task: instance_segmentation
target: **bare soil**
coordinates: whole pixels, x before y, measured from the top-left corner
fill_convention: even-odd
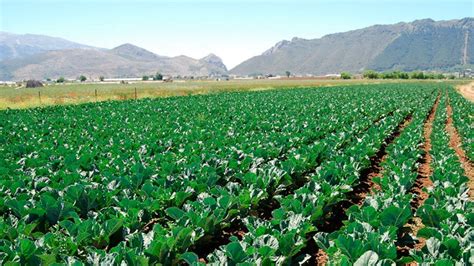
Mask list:
[[[471,83],[463,85],[458,86],[457,89],[460,94],[464,97],[472,102],[474,102],[474,82],[471,82]]]
[[[413,214],[422,205],[429,196],[426,190],[434,184],[430,178],[432,171],[431,167],[432,157],[430,153],[432,145],[431,142],[431,136],[434,119],[440,99],[440,95],[439,94],[425,121],[423,130],[424,142],[422,148],[424,153],[423,157],[419,160],[420,165],[418,169],[418,174],[417,179],[410,192],[415,196],[411,202]],[[424,227],[423,223],[419,217],[414,217],[403,227],[401,236],[399,236],[399,240],[405,238],[409,238],[409,241],[398,242],[397,245],[398,252],[400,256],[404,256],[408,255],[410,249],[420,250],[425,244],[426,239],[420,238],[416,240],[410,238],[408,234],[410,233],[414,236],[416,236],[419,230]]]
[[[316,265],[326,265],[328,260],[328,256],[327,255],[323,250],[319,249],[316,254]]]
[[[450,137],[449,145],[455,152],[461,164],[464,171],[465,176],[469,178],[468,184],[469,190],[469,198],[474,201],[474,167],[472,163],[467,156],[461,145],[462,144],[462,140],[453,123],[453,119],[452,117],[453,113],[453,109],[449,103],[449,97],[448,99],[447,110],[447,114],[446,129]]]
[[[166,222],[164,218],[163,220],[163,217],[158,217],[156,218],[152,218],[148,223],[143,226],[142,230],[144,233],[148,233],[149,232],[153,229],[154,225],[158,223],[165,227],[168,227]]]
[[[422,205],[429,195],[424,189],[432,186],[433,184],[430,178],[432,171],[431,167],[432,157],[430,153],[432,147],[431,140],[432,129],[435,116],[440,99],[439,95],[435,103],[432,108],[424,125],[424,134],[423,132],[425,142],[424,142],[422,147],[424,154],[421,160],[421,164],[418,169],[418,176],[416,181],[413,187],[411,192],[415,195],[412,205],[413,209],[415,210]]]

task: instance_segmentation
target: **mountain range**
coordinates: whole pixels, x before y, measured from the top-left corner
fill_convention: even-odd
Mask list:
[[[111,49],[104,49],[71,42],[63,39],[40,35],[19,35],[10,33],[0,32],[0,80],[13,80],[34,79],[57,78],[61,76],[68,78],[75,78],[81,75],[96,79],[101,76],[108,78],[116,78],[139,77],[146,74],[154,74],[158,72],[168,75],[197,76],[216,76],[227,74],[227,69],[219,57],[213,54],[200,59],[195,59],[184,55],[173,57],[161,56],[139,47],[128,43]]]
[[[461,65],[469,65],[474,63],[474,18],[463,18],[465,19],[442,21],[434,21],[430,19],[417,20],[410,23],[400,23],[389,25],[378,25],[342,33],[331,34],[317,39],[308,39],[294,38],[290,41],[285,40],[280,42],[260,55],[251,58],[238,65],[229,72],[235,74],[243,75],[262,74],[283,74],[287,71],[297,74],[314,74],[318,75],[336,73],[346,71],[357,73],[370,69],[379,71],[394,70],[412,71],[417,70],[444,70]]]
[[[356,73],[369,69],[380,71],[393,70],[411,71],[416,70],[447,70],[459,67],[467,67],[474,64],[474,18],[465,18],[455,20],[437,21],[426,19],[387,25],[376,25],[361,29],[327,35],[316,39],[295,38],[281,41],[260,55],[250,58],[228,71],[221,59],[213,53],[200,59],[183,56],[170,57],[159,55],[131,44],[124,44],[112,49],[99,48],[69,41],[64,39],[40,35],[27,34],[23,35],[0,32],[0,80],[11,80],[56,78],[60,76],[72,78],[82,75],[92,78],[104,77],[111,78],[137,77],[158,72],[168,75],[195,76],[216,76],[229,74],[244,75],[270,74],[283,75],[287,70],[294,74],[307,74],[320,75],[338,73],[345,71]]]
[[[76,49],[84,49],[93,48],[93,47],[73,42],[60,38],[46,36],[33,34],[26,34],[22,35],[5,32],[0,32],[0,61],[8,59],[22,58],[37,54],[44,52],[53,50]]]

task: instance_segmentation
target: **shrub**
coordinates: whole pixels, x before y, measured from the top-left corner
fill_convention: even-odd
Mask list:
[[[380,77],[379,73],[376,72],[372,70],[368,70],[364,72],[363,75],[364,78],[372,79],[376,79],[380,78]]]
[[[341,75],[341,79],[351,79],[352,75],[351,73],[347,72],[343,72],[339,75]]]
[[[157,72],[155,76],[154,75],[153,80],[163,80],[163,75],[161,73]]]

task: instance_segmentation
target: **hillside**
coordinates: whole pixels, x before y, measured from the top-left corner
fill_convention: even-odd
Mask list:
[[[16,34],[4,32],[0,32],[0,61],[3,60],[19,58],[23,58],[48,51],[70,49],[99,49],[93,47],[69,41],[61,38],[32,34]]]
[[[169,57],[161,56],[134,45],[130,44],[125,44],[109,50],[105,49],[67,49],[48,51],[25,57],[5,60],[0,63],[0,80],[13,80],[55,78],[62,76],[69,78],[75,78],[80,75],[96,79],[100,76],[114,78],[137,77],[146,74],[152,74],[159,72],[168,75],[180,75],[201,76],[226,74],[227,70],[219,57],[212,55],[207,56],[201,59],[196,59],[185,56]]]
[[[240,75],[269,74],[284,74],[287,70],[294,74],[312,74],[319,75],[339,73],[343,71],[358,73],[368,69],[380,71],[393,70],[450,70],[459,66],[468,66],[474,64],[474,18],[466,18],[458,20],[436,21],[429,19],[419,20],[408,23],[402,22],[390,25],[376,25],[361,29],[327,35],[318,39],[308,39],[296,38],[281,41],[260,55],[249,59],[229,71],[220,58],[213,54],[200,59],[184,56],[168,57],[159,55],[129,43],[110,49],[97,48],[68,41],[63,39],[39,35],[19,35],[0,32],[0,80],[13,80],[55,78],[62,76],[69,78],[75,78],[80,75],[85,75],[90,78],[97,78],[101,76],[117,78],[134,77],[159,72],[169,75],[196,76],[221,75],[229,73]]]
[[[294,38],[290,41],[285,40],[280,42],[260,55],[249,59],[240,64],[231,70],[232,74],[248,75],[257,74],[284,74],[286,70],[296,74],[325,74],[338,73],[342,71],[359,72],[368,69],[372,69],[380,71],[391,70],[438,70],[447,69],[462,64],[474,64],[474,46],[474,18],[465,18],[460,20],[440,21],[434,21],[430,19],[420,20],[409,23],[400,23],[389,25],[378,25],[342,33],[330,34],[318,39],[309,39]]]

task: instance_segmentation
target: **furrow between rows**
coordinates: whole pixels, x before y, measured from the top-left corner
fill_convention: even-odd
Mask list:
[[[431,138],[433,127],[433,123],[435,118],[441,95],[438,95],[437,99],[429,113],[423,127],[423,132],[424,142],[422,146],[422,149],[424,153],[422,158],[418,161],[420,164],[418,168],[416,181],[410,191],[414,196],[411,202],[412,209],[412,213],[416,213],[416,211],[424,202],[429,196],[427,189],[433,185],[433,183],[430,178],[433,172],[431,167],[432,157],[430,153],[432,147]],[[424,238],[420,238],[409,242],[398,243],[397,247],[399,256],[404,256],[409,254],[409,250],[413,248],[418,249],[424,246],[425,242]],[[420,218],[421,217],[413,216],[404,227],[409,229],[408,231],[414,236],[416,237],[418,231],[423,228],[423,224]]]
[[[400,135],[403,131],[412,121],[412,115],[410,114],[405,117],[403,121],[398,124],[396,129],[385,139],[382,146],[376,154],[370,158],[371,165],[362,171],[358,182],[351,191],[346,194],[346,199],[333,206],[328,214],[320,226],[318,226],[318,231],[322,232],[331,233],[339,230],[347,219],[346,210],[350,207],[356,205],[361,205],[364,201],[367,195],[373,191],[378,189],[376,185],[373,181],[374,178],[380,178],[384,169],[383,168],[382,164],[388,156],[387,149]],[[312,235],[309,239],[309,244],[307,250],[304,251],[310,254],[314,254],[311,259],[310,263],[320,265],[325,265],[327,261],[327,256],[325,252],[317,247]]]

